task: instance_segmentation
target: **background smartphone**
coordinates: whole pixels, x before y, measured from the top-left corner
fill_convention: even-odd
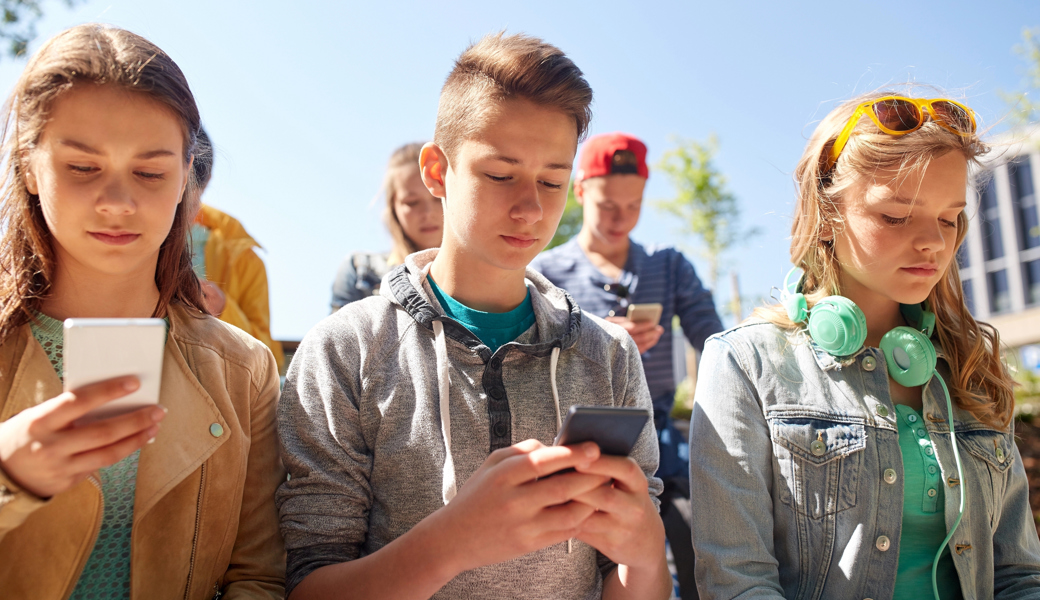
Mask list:
[[[648,322],[659,323],[663,308],[662,304],[658,303],[645,303],[641,304],[629,304],[626,317],[633,322]]]
[[[136,375],[140,381],[140,388],[133,393],[111,401],[80,418],[76,423],[80,425],[106,418],[158,403],[166,332],[165,322],[161,319],[77,319],[65,319],[63,356],[64,368],[64,387],[66,391],[119,376]]]
[[[628,407],[571,406],[553,445],[568,445],[591,441],[596,443],[603,454],[626,456],[630,453],[649,418],[648,410]]]

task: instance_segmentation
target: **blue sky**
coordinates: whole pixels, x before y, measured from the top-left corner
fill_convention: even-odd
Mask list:
[[[88,1],[69,9],[55,0],[44,0],[45,17],[29,50],[64,27],[91,21],[111,23],[144,35],[168,52],[186,73],[217,151],[214,178],[204,200],[239,218],[264,247],[271,287],[272,329],[276,338],[298,339],[327,313],[332,277],[341,258],[352,251],[389,249],[389,238],[380,225],[378,191],[387,156],[398,145],[432,136],[439,89],[455,58],[470,42],[493,31],[528,32],[560,46],[583,69],[595,92],[593,133],[627,130],[648,142],[651,162],[657,160],[675,136],[702,139],[715,132],[722,142],[717,162],[742,205],[745,224],[762,232],[731,252],[725,266],[739,270],[743,295],[766,297],[788,269],[788,236],[794,189],[791,173],[816,122],[844,98],[882,86],[908,82],[939,85],[974,108],[985,125],[1001,128],[1007,110],[996,92],[1021,88],[1026,64],[1012,52],[1024,26],[1040,27],[1040,4],[1033,1],[947,2],[937,6],[856,2],[553,2],[491,3],[336,2]],[[675,244],[686,249],[701,273],[707,272],[695,240],[678,237],[675,224],[648,205],[633,236],[637,241]],[[25,63],[5,57],[0,63],[0,85],[7,95]],[[651,173],[646,199],[670,196],[668,181]],[[720,307],[729,297],[728,279],[715,297]]]

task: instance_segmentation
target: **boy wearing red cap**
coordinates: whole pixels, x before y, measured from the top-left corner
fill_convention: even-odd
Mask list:
[[[625,327],[638,346],[653,402],[661,456],[657,476],[665,481],[661,512],[676,561],[683,598],[697,598],[693,572],[693,553],[686,509],[689,496],[688,464],[680,449],[681,436],[669,422],[676,388],[672,348],[672,317],[678,315],[685,335],[699,352],[707,337],[723,329],[709,291],[703,287],[691,263],[675,248],[660,246],[643,247],[628,236],[639,220],[644,189],[649,175],[646,159],[647,148],[638,138],[619,132],[591,137],[582,148],[574,184],[575,195],[583,207],[583,228],[573,240],[542,254],[531,264],[552,282],[570,293],[584,310]],[[625,316],[629,304],[660,303],[663,311],[658,321],[633,322]]]

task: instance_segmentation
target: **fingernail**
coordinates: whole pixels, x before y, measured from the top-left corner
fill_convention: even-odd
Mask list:
[[[128,379],[123,381],[123,385],[124,389],[128,391],[132,391],[137,389],[139,384],[135,379]]]
[[[147,444],[152,444],[154,443],[156,438],[154,437],[153,437],[148,440]]]
[[[163,419],[167,413],[166,409],[161,410],[155,409],[157,410],[153,410],[152,415],[153,421],[157,423]]]
[[[584,452],[587,457],[592,458],[596,457],[599,451],[597,446],[593,443],[589,443],[584,445]]]

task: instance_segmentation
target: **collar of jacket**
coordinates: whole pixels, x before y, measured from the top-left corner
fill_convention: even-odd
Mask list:
[[[231,428],[189,367],[186,342],[204,345],[198,327],[202,315],[175,303],[169,309],[170,329],[164,352],[160,401],[169,411],[162,423],[154,443],[146,445],[141,451],[134,505],[134,523],[138,522],[166,492],[174,487],[195,470],[229,438]],[[62,393],[62,384],[44,351],[32,336],[30,326],[24,325],[0,346],[0,422]],[[224,432],[220,437],[214,437],[209,430],[213,424],[219,424]]]
[[[434,248],[409,255],[403,264],[393,269],[386,275],[380,288],[380,294],[401,307],[420,325],[431,331],[433,321],[442,321],[446,335],[480,355],[485,362],[491,357],[490,349],[461,324],[446,315],[429,290],[425,276],[439,250]],[[565,350],[574,345],[579,337],[582,321],[581,309],[565,291],[556,287],[538,272],[528,267],[524,276],[530,284],[532,304],[538,331],[532,343],[522,344],[512,342],[508,345],[536,358],[550,355],[554,346]]]

